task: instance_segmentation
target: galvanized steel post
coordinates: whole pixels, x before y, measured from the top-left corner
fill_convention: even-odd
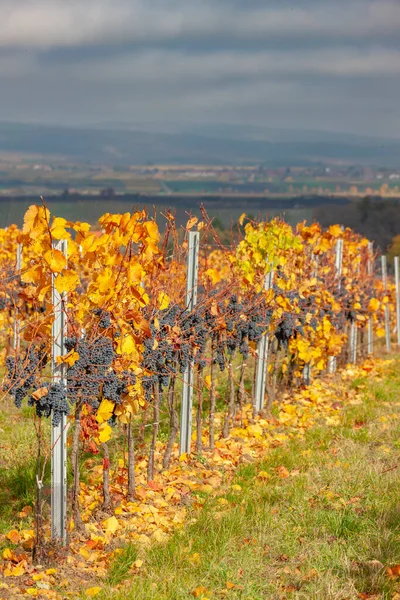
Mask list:
[[[268,327],[258,344],[257,357],[256,381],[255,392],[255,408],[257,412],[260,412],[264,406],[267,371],[267,366],[269,343],[269,336]],[[266,277],[264,287],[266,291],[272,288],[273,278],[273,272],[271,271]]]
[[[386,349],[389,353],[391,349],[390,332],[390,315],[389,304],[386,302],[384,311],[385,317],[385,330]],[[387,259],[386,255],[381,257],[382,273],[382,278],[384,290],[386,293],[387,289]]]
[[[192,360],[185,370],[183,376],[183,384],[181,410],[180,431],[180,442],[179,451],[180,455],[184,453],[190,454],[191,449],[192,415],[194,376],[194,365]],[[200,236],[199,232],[189,232],[188,237],[187,277],[186,286],[186,308],[189,313],[196,307],[197,299],[198,266],[199,248],[199,242]]]
[[[51,445],[52,449],[51,462],[51,534],[52,538],[66,544],[67,472],[67,422],[66,417],[62,415],[60,424],[51,428]],[[52,381],[66,386],[65,365],[58,363],[57,359],[65,355],[64,339],[66,335],[67,320],[66,309],[66,293],[60,294],[55,287],[55,275],[52,279],[52,297],[54,316],[52,328]],[[63,252],[67,262],[67,241],[63,240],[53,241],[53,249]]]
[[[396,317],[397,339],[397,344],[400,348],[400,260],[397,255],[394,259],[395,271],[395,275],[396,297]]]

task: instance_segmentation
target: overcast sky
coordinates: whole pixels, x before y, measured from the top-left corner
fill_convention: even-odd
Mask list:
[[[229,124],[321,130],[400,138],[400,0],[44,0],[0,0],[0,120],[84,125],[113,123],[166,129],[173,125]]]

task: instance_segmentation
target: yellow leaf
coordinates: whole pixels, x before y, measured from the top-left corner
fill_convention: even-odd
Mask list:
[[[9,548],[6,548],[3,552],[3,559],[6,560],[12,560],[13,555],[13,551]]]
[[[50,217],[50,213],[48,209],[42,206],[31,205],[25,213],[24,217],[23,234],[28,234],[29,233],[32,238],[34,238],[41,234],[46,228],[47,230],[48,222]]]
[[[111,439],[112,433],[112,429],[108,423],[102,423],[99,428],[99,439],[101,443],[105,443]]]
[[[102,590],[102,588],[98,586],[94,586],[96,587],[87,588],[85,592],[86,596],[91,597],[93,597],[100,593]]]
[[[158,306],[159,310],[162,310],[167,309],[170,303],[170,299],[168,295],[164,292],[160,292],[160,293],[158,296]]]
[[[186,228],[188,231],[194,227],[198,221],[198,219],[197,217],[193,217],[187,222],[186,227]]]
[[[54,285],[56,289],[60,294],[66,292],[70,292],[74,291],[79,284],[80,280],[78,274],[74,271],[66,269],[63,269],[61,273],[56,277]]]
[[[258,478],[265,480],[267,480],[271,477],[269,473],[265,471],[262,471],[258,473]]]
[[[340,225],[336,224],[337,225],[331,225],[328,230],[329,234],[333,236],[334,237],[339,237],[343,233]]]
[[[221,275],[216,269],[210,268],[206,270],[205,275],[210,278],[213,285],[215,285],[221,281]]]
[[[70,233],[66,231],[65,226],[67,222],[64,218],[56,217],[53,222],[53,223],[51,227],[51,234],[54,239],[59,240],[64,239],[68,239],[71,237]]]
[[[144,223],[144,227],[146,228],[148,235],[148,236],[152,242],[157,242],[159,239],[159,233],[157,224],[153,221],[148,221]]]
[[[135,350],[136,346],[134,338],[130,335],[125,335],[119,339],[117,347],[117,353],[121,355],[126,354],[131,354]]]
[[[48,264],[52,272],[57,273],[61,273],[66,266],[66,258],[63,253],[59,250],[55,249],[51,249],[44,254],[44,258]]]
[[[377,337],[380,338],[384,337],[386,333],[384,328],[380,327],[382,328],[378,328],[376,332]]]
[[[211,388],[211,377],[212,376],[208,375],[204,377],[204,383],[208,390],[209,389]]]
[[[380,306],[380,304],[379,300],[375,298],[371,298],[370,302],[369,303],[368,309],[370,312],[374,312],[378,310]]]
[[[190,562],[193,564],[197,564],[197,565],[201,564],[201,561],[199,553],[194,553],[191,557]]]
[[[39,594],[39,590],[36,588],[31,588],[33,587],[26,589],[26,594],[33,597],[37,597]]]
[[[111,418],[114,409],[115,403],[107,399],[103,399],[97,411],[96,415],[96,419],[98,423],[103,423],[107,421]]]
[[[241,213],[243,214],[239,217],[238,221],[240,226],[243,226],[244,219],[246,218],[246,213]]]
[[[57,364],[61,364],[63,363],[68,364],[69,367],[71,367],[80,359],[79,354],[74,350],[69,351],[65,356],[61,357],[57,357]]]
[[[103,529],[108,533],[114,534],[120,526],[118,521],[115,516],[113,516],[109,518],[102,522]]]
[[[18,577],[24,574],[25,572],[24,566],[21,564],[17,565],[17,566],[5,569],[3,573],[4,577]]]

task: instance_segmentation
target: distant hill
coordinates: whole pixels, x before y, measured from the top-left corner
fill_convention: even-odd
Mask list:
[[[12,152],[50,156],[63,156],[75,161],[86,161],[117,164],[167,163],[172,164],[219,164],[230,163],[234,164],[261,163],[272,165],[302,165],[341,161],[348,163],[370,164],[396,167],[400,166],[400,140],[382,140],[357,136],[316,132],[281,131],[272,129],[219,126],[190,127],[185,130],[166,133],[161,133],[123,128],[104,127],[79,128],[0,122],[0,152]]]

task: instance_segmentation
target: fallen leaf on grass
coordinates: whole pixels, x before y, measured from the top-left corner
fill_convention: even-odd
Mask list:
[[[11,530],[11,531],[7,533],[6,538],[10,540],[13,544],[18,544],[20,540],[20,535],[18,531],[16,530]]]
[[[114,534],[116,531],[120,526],[118,521],[115,516],[113,516],[103,521],[102,525],[105,531],[108,533]]]
[[[87,597],[93,597],[100,593],[102,590],[102,588],[98,586],[96,586],[94,587],[88,588],[85,593]]]
[[[277,468],[277,473],[280,478],[285,478],[289,477],[290,474],[287,468],[283,466],[281,466]]]
[[[400,577],[400,564],[389,567],[386,568],[387,575],[391,578],[395,578]]]
[[[191,595],[195,598],[201,598],[204,594],[208,594],[209,593],[207,589],[206,588],[202,586],[197,586],[191,593]]]

